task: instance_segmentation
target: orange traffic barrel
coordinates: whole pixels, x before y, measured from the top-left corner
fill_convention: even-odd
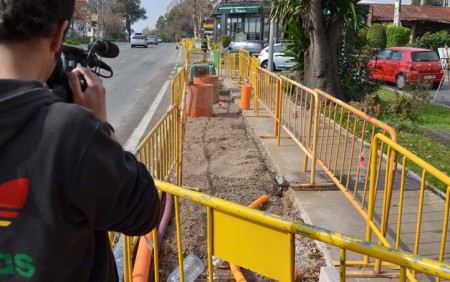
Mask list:
[[[193,79],[194,84],[213,84],[213,88],[214,104],[218,102],[219,102],[219,80],[218,75],[196,75],[198,76],[194,76],[194,81]]]
[[[243,85],[242,87],[241,96],[241,109],[244,110],[249,110],[250,108],[250,103],[252,86],[247,85]]]
[[[213,116],[213,84],[187,84],[186,103],[186,114],[192,117]]]

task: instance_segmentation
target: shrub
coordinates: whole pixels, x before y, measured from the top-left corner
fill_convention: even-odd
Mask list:
[[[222,47],[225,48],[229,46],[231,42],[231,37],[229,36],[221,36],[219,40],[222,42]]]
[[[414,123],[418,121],[420,117],[419,115],[424,106],[429,102],[431,97],[429,90],[429,85],[418,82],[413,84],[408,85],[408,94],[400,94],[397,92],[395,92],[396,98],[394,102],[392,102],[386,112],[390,115],[392,120],[396,121],[395,124],[390,124],[394,127],[399,130],[403,130],[412,131],[414,128]]]
[[[373,48],[378,48],[382,49],[386,48],[386,27],[380,24],[375,24],[371,26],[367,32],[367,35],[368,45]]]
[[[430,49],[436,51],[434,52],[438,52],[438,48],[444,47],[446,43],[448,46],[450,43],[450,36],[448,32],[449,31],[442,30],[444,31],[434,32],[436,33],[427,32],[421,37],[417,38],[411,45],[415,47]]]
[[[409,43],[410,39],[411,30],[410,29],[405,27],[400,27],[392,26],[386,29],[387,48],[388,47],[401,46],[405,46]]]
[[[90,39],[89,37],[85,37],[81,38],[69,37],[71,38],[65,38],[64,43],[73,45],[84,44],[88,44],[90,43]]]
[[[364,48],[367,44],[366,38],[360,36],[365,32],[357,31],[349,25],[344,25],[344,27],[338,43],[338,68],[340,81],[345,97],[347,101],[353,100],[360,101],[366,95],[378,90],[380,86],[368,80],[368,73],[367,69],[368,61],[371,56],[370,50]]]

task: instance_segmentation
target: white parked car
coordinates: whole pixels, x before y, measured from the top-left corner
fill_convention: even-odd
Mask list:
[[[286,47],[286,45],[281,43],[276,43],[278,44],[274,44],[273,61],[273,70],[278,70],[287,69],[293,67],[296,63],[292,60],[295,58],[284,56],[284,52]],[[269,54],[269,47],[265,47],[259,54],[258,56],[258,60],[259,66],[263,68],[267,68],[268,66]]]
[[[146,39],[143,35],[136,35],[136,34],[131,37],[131,48],[134,48],[136,46],[141,46],[145,48],[149,47]]]

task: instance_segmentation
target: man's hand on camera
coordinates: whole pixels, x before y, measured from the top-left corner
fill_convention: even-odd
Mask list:
[[[76,67],[73,71],[68,73],[68,78],[69,84],[73,94],[74,103],[89,109],[93,111],[97,117],[99,119],[107,123],[106,106],[106,100],[105,89],[102,82],[101,78],[99,77],[88,68],[80,67]],[[82,75],[86,82],[87,88],[83,91],[82,91],[79,80],[77,74]]]

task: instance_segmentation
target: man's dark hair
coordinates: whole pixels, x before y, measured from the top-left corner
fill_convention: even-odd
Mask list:
[[[74,11],[75,0],[0,0],[0,41],[15,41],[22,42],[35,38],[50,37],[56,29],[57,25],[60,24],[66,20],[70,21]]]

